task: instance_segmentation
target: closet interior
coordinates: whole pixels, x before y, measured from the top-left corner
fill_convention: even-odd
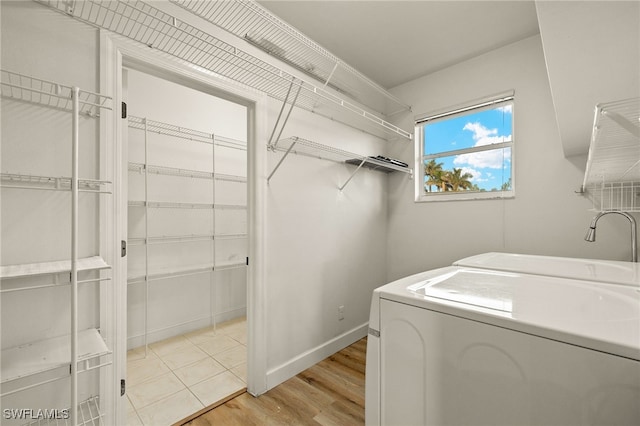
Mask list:
[[[127,110],[128,176],[128,344],[128,423],[133,424],[167,423],[165,414],[175,416],[170,421],[177,421],[246,388],[246,346],[247,182],[246,108],[201,91],[132,69],[124,69],[124,75]]]

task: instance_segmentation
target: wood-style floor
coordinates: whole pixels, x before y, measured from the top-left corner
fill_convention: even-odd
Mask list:
[[[234,425],[364,425],[364,418],[366,337],[256,398],[246,392],[185,424],[191,426]]]

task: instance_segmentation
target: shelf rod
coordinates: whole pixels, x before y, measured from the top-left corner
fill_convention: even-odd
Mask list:
[[[359,165],[358,165],[356,169],[351,175],[345,183],[340,187],[340,190],[341,192],[352,179],[355,175],[365,163],[366,162],[366,158],[363,158]]]
[[[285,159],[289,154],[295,145],[297,143],[298,139],[297,137],[292,137],[293,141],[285,153],[277,164],[274,169],[268,177],[267,179],[267,183],[269,183],[271,178],[278,169]]]

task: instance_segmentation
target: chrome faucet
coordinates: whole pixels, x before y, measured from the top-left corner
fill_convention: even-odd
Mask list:
[[[627,218],[631,224],[631,237],[632,259],[633,262],[638,262],[637,251],[637,241],[636,222],[633,216],[625,212],[619,211],[604,211],[606,212],[601,212],[596,215],[591,222],[590,227],[584,239],[589,242],[594,242],[596,239],[596,225],[599,218],[607,214],[614,213],[619,214]]]

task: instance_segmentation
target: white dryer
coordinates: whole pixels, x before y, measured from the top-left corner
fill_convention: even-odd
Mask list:
[[[372,425],[518,425],[563,425],[640,424],[640,287],[636,264],[627,269],[624,263],[529,256],[529,261],[518,256],[519,266],[509,266],[508,255],[491,253],[483,256],[465,259],[453,266],[425,272],[401,279],[375,290],[372,299],[367,350],[366,383],[366,423]],[[545,269],[555,276],[541,275]],[[601,270],[613,276],[599,276]],[[596,269],[585,267],[596,262]],[[562,267],[563,262],[576,268]],[[582,279],[562,277],[577,276]]]
[[[640,263],[616,261],[545,256],[494,252],[490,252],[461,259],[453,263],[453,266],[463,266],[512,272],[518,272],[539,275],[551,276],[600,282],[604,282],[635,286],[640,286]]]

